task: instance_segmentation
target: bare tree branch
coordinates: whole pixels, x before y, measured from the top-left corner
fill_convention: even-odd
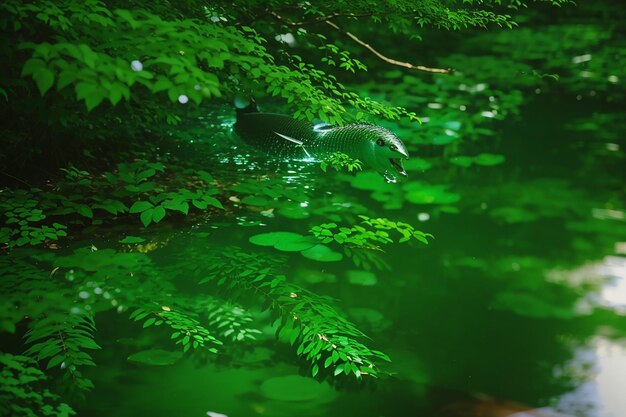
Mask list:
[[[340,32],[344,34],[354,41],[368,50],[380,59],[390,64],[410,69],[433,73],[449,73],[453,71],[451,69],[433,68],[420,65],[414,65],[410,63],[396,60],[388,57],[384,55],[367,43],[363,41],[355,35],[350,32],[346,31],[330,20],[331,18],[339,16],[361,17],[367,15],[345,14],[334,14],[317,20],[305,22],[294,22],[284,17],[273,11],[269,11],[270,14],[278,20],[290,26],[302,26],[306,24],[319,23],[325,23]]]
[[[3,171],[0,172],[0,173],[6,176],[23,184],[29,187],[30,188],[34,187],[33,186],[24,180],[21,179],[17,177]]]
[[[428,67],[420,65],[414,65],[409,63],[396,60],[388,57],[384,55],[375,49],[367,43],[363,41],[353,34],[340,28],[339,26],[329,20],[325,20],[324,23],[343,33],[354,41],[368,50],[382,60],[390,64],[403,67],[405,68],[433,73],[450,73],[452,69],[434,68]]]

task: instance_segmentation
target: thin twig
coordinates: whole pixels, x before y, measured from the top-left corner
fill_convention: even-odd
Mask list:
[[[433,73],[450,73],[452,69],[434,68],[428,67],[420,65],[414,65],[409,63],[396,60],[388,57],[384,55],[375,49],[370,45],[360,39],[356,36],[350,32],[344,30],[334,23],[328,20],[325,20],[324,23],[343,33],[357,43],[367,49],[379,58],[384,61],[393,65],[404,67],[409,69],[423,71]]]
[[[2,171],[1,173],[6,176],[15,180],[22,183],[30,188],[33,188],[32,185],[25,181],[8,173]]]

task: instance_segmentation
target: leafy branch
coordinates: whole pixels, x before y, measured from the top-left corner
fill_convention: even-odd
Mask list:
[[[383,61],[393,65],[403,67],[408,69],[422,71],[432,73],[442,73],[444,74],[449,73],[453,70],[451,69],[434,68],[421,65],[416,65],[406,62],[399,61],[386,56],[374,48],[369,44],[365,42],[352,33],[343,29],[333,22],[329,20],[325,20],[324,23],[336,30],[342,33],[369,51]]]
[[[410,69],[434,73],[448,73],[452,70],[448,69],[432,68],[420,65],[415,65],[389,58],[381,53],[370,45],[362,40],[352,33],[344,30],[329,19],[338,16],[336,15],[328,16],[322,18],[307,22],[306,23],[318,23],[322,22],[328,25],[334,29],[347,36],[355,42],[363,47],[372,53],[380,59],[390,64],[403,67]],[[306,22],[294,22],[273,11],[268,13],[278,20],[290,26],[302,26]],[[360,16],[355,14],[349,14],[349,16],[353,17]],[[361,16],[365,16],[368,14],[363,14]]]
[[[65,371],[72,386],[80,391],[93,389],[93,383],[81,374],[79,366],[96,366],[90,355],[83,350],[88,349],[101,349],[94,341],[95,325],[93,318],[89,315],[59,312],[49,312],[43,317],[33,321],[25,337],[25,342],[33,345],[24,354],[32,357],[39,361],[47,361],[46,369],[57,367]]]
[[[370,349],[358,340],[367,337],[332,307],[325,298],[311,292],[298,285],[287,282],[284,276],[275,274],[271,265],[259,269],[247,265],[243,260],[257,257],[251,254],[246,254],[234,248],[228,248],[226,257],[221,257],[219,262],[209,268],[200,283],[211,282],[233,294],[260,294],[265,309],[269,309],[275,317],[277,337],[287,339],[292,346],[297,346],[296,354],[310,363],[312,376],[316,376],[322,369],[328,368],[336,376],[342,373],[347,375],[352,374],[359,380],[366,375],[374,377],[379,375],[378,363],[382,360],[389,361],[388,356],[381,352]]]
[[[358,171],[362,170],[362,162],[357,159],[353,159],[348,155],[344,153],[340,152],[334,152],[320,161],[320,167],[322,171],[326,172],[329,165],[337,171],[339,171],[343,168],[347,168],[348,172]]]
[[[396,242],[401,243],[407,242],[413,239],[420,241],[421,243],[428,244],[427,238],[434,237],[430,234],[419,231],[409,224],[402,222],[397,222],[384,218],[373,218],[363,215],[358,216],[363,220],[361,225],[356,225],[349,227],[340,227],[335,223],[328,223],[315,226],[310,229],[311,233],[323,243],[327,244],[333,242],[346,245],[350,245],[380,250],[380,245],[384,245],[394,243],[394,240],[388,231],[393,230],[402,236]]]
[[[131,313],[130,318],[135,321],[143,321],[143,328],[165,325],[171,328],[173,331],[170,338],[183,347],[183,351],[186,352],[190,349],[206,349],[213,354],[219,352],[214,346],[208,347],[207,344],[216,345],[222,345],[223,343],[212,335],[197,319],[184,312],[165,305],[160,306],[148,306],[137,308]]]

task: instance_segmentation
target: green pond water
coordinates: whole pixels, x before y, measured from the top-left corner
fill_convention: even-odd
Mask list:
[[[421,109],[422,126],[380,121],[404,140],[412,157],[405,163],[409,179],[390,185],[377,172],[322,172],[318,163],[276,160],[253,149],[231,133],[236,112],[227,104],[202,107],[176,127],[163,127],[173,140],[159,145],[161,153],[211,172],[211,183],[223,208],[192,209],[189,216],[171,214],[161,223],[143,227],[137,216],[119,221],[83,221],[70,226],[73,238],[44,247],[16,247],[2,257],[3,276],[28,276],[38,283],[25,290],[30,300],[42,300],[77,315],[87,312],[95,314],[97,349],[88,350],[96,365],[81,367],[82,376],[91,380],[95,387],[81,396],[62,397],[82,416],[219,417],[409,417],[524,417],[529,416],[626,417],[626,135],[623,100],[603,100],[621,94],[624,77],[611,74],[600,82],[583,74],[559,83],[520,77],[510,91],[489,86],[506,81],[455,74],[426,82],[387,68],[357,87],[363,95]],[[227,288],[233,269],[257,272],[266,267],[300,288],[283,294],[283,300],[316,299],[292,317],[295,322],[324,302],[366,335],[358,341],[392,359],[377,361],[378,377],[335,374],[334,365],[313,367],[298,355],[288,332],[280,329],[261,289]],[[311,227],[330,223],[350,227],[363,221],[358,215],[404,222],[433,237],[375,248],[342,246],[335,242],[311,252]],[[197,316],[225,345],[199,345],[184,351],[167,325],[155,326],[159,314],[128,320],[140,304],[156,306],[157,312],[214,311],[217,300],[233,301],[213,316]],[[18,299],[0,305],[17,317],[18,329],[3,333],[2,352],[21,353],[29,318],[22,319]],[[307,236],[281,243],[262,233],[287,232]],[[567,67],[592,60],[568,50]],[[50,376],[62,378],[65,363],[52,363]],[[281,112],[281,103],[269,100],[259,106]],[[515,78],[503,59],[501,72]],[[223,328],[209,325],[232,317]],[[478,48],[481,34],[466,44]],[[4,296],[15,289],[2,287]]]
[[[594,104],[565,97],[536,95],[522,110],[522,117],[502,122],[491,152],[504,155],[506,164],[452,169],[425,168],[436,149],[423,148],[422,166],[409,166],[410,180],[423,181],[423,204],[393,200],[404,185],[370,181],[363,187],[353,184],[372,173],[320,175],[317,164],[272,161],[241,144],[230,132],[232,110],[223,108],[221,116],[193,121],[212,133],[184,145],[191,158],[207,158],[224,182],[251,181],[255,184],[277,184],[299,195],[288,209],[271,210],[271,203],[245,205],[233,191],[230,203],[238,209],[144,229],[133,224],[110,229],[95,226],[70,247],[45,256],[31,250],[16,250],[11,256],[43,256],[43,261],[61,266],[58,279],[81,280],[76,296],[84,308],[110,302],[115,306],[97,315],[97,341],[104,348],[92,354],[98,366],[84,371],[96,385],[78,409],[79,415],[98,416],[269,416],[504,416],[530,409],[576,416],[619,417],[626,413],[623,392],[626,369],[626,272],[624,212],[611,202],[624,201],[623,173],[625,153],[590,132],[566,127],[577,119],[595,112]],[[329,375],[310,379],[310,367],[298,359],[286,340],[276,340],[269,315],[249,305],[257,341],[230,345],[222,357],[199,353],[182,355],[157,328],[139,333],[140,323],[129,322],[123,292],[140,292],[156,275],[169,277],[163,300],[176,300],[177,292],[214,296],[215,289],[197,284],[207,263],[239,251],[276,257],[291,280],[319,294],[330,296],[333,304],[371,338],[366,343],[392,357],[381,379],[332,383]],[[387,267],[367,271],[346,258],[339,262],[318,262],[298,254],[250,244],[250,236],[272,231],[305,232],[309,221],[372,203],[372,193],[383,193],[377,216],[404,219],[436,237],[427,244],[396,245],[379,254]],[[132,270],[125,287],[103,291],[107,276],[88,274],[119,269]],[[143,238],[140,244],[117,244],[124,234]],[[128,360],[132,354],[155,348],[148,359]],[[429,184],[444,182],[452,185],[446,190],[429,189]]]

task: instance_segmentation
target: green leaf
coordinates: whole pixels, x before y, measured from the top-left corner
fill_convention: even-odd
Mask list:
[[[482,153],[474,157],[474,163],[478,165],[485,166],[493,166],[498,165],[504,163],[505,159],[504,155],[486,153]]]
[[[197,208],[203,210],[207,208],[208,204],[207,202],[193,199],[195,200],[192,200],[192,204]]]
[[[306,258],[321,262],[335,262],[343,260],[343,255],[330,249],[325,245],[319,244],[309,249],[299,252]]]
[[[463,167],[467,167],[471,166],[474,161],[474,158],[469,156],[458,156],[450,158],[450,163],[451,163],[455,165]]]
[[[278,242],[274,245],[274,248],[281,251],[293,252],[297,252],[309,249],[318,244],[318,240],[316,238],[309,236],[301,236],[303,237],[292,239],[294,240],[289,239]]]
[[[103,91],[95,90],[95,91],[85,97],[85,102],[87,110],[90,111],[94,108],[98,106],[106,97],[104,92]]]
[[[189,209],[189,205],[187,202],[183,201],[182,202],[178,201],[166,201],[161,205],[164,207],[168,209],[169,210],[173,210],[178,211],[186,215],[188,214]]]
[[[163,206],[156,206],[152,211],[152,219],[155,223],[159,223],[165,216],[166,212]]]
[[[140,216],[140,219],[145,228],[146,227],[152,222],[153,213],[153,209],[150,209],[143,211]]]
[[[80,204],[75,206],[77,213],[85,217],[89,218],[93,218],[93,213],[92,209],[88,206],[86,205]]]
[[[65,356],[63,355],[57,355],[53,357],[48,361],[48,363],[45,369],[50,369],[61,364],[65,358]]]
[[[54,82],[54,73],[47,68],[43,67],[38,69],[34,72],[33,77],[35,81],[41,95],[43,96],[52,86]]]
[[[131,207],[129,211],[129,213],[139,213],[154,207],[155,206],[151,203],[146,201],[136,201]]]
[[[141,243],[145,241],[145,239],[138,237],[132,236],[128,236],[121,240],[119,240],[119,244],[120,243],[128,244]]]
[[[25,62],[24,66],[22,70],[21,75],[22,76],[32,75],[46,67],[46,63],[42,60],[37,58],[31,58]]]
[[[206,203],[217,208],[224,209],[224,208],[220,201],[213,197],[207,196],[203,197],[203,199]]]
[[[367,271],[351,270],[346,273],[349,283],[356,285],[367,286],[374,286],[377,282],[377,278],[375,274],[371,272]]]
[[[255,235],[249,238],[249,241],[254,244],[261,246],[273,246],[275,249],[283,251],[302,251],[314,247],[318,243],[317,239],[310,236],[304,236],[296,233],[288,232],[272,232],[268,233],[264,233]]]

